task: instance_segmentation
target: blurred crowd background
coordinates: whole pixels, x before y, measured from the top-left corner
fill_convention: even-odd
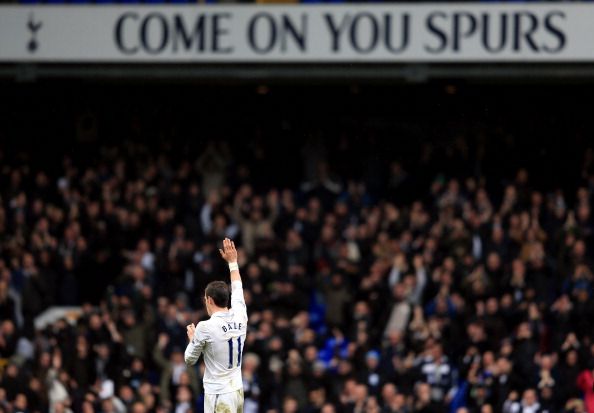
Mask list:
[[[203,367],[184,365],[185,325],[207,318],[200,298],[208,281],[228,279],[228,270],[216,251],[225,236],[237,242],[250,322],[243,360],[245,412],[310,413],[490,413],[594,413],[594,367],[593,236],[594,154],[588,108],[563,99],[589,91],[567,88],[546,91],[525,87],[513,102],[497,103],[509,92],[502,87],[466,88],[448,87],[382,88],[301,91],[283,88],[184,91],[162,87],[159,96],[149,96],[140,89],[105,87],[90,90],[84,101],[62,92],[60,103],[51,87],[33,101],[22,87],[10,106],[4,104],[0,140],[0,412],[201,413]],[[81,312],[36,328],[35,318],[53,306],[78,307]],[[558,100],[543,99],[543,93],[554,93]],[[398,98],[386,106],[387,95]]]

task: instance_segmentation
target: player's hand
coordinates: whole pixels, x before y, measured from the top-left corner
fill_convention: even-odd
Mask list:
[[[195,331],[195,325],[192,323],[187,326],[187,335],[190,342],[194,337]]]
[[[222,258],[229,263],[237,262],[237,257],[238,257],[236,248],[235,247],[234,242],[229,239],[230,238],[225,238],[223,241],[223,249],[219,249]]]

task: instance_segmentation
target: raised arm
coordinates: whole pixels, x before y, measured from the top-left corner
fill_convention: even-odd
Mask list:
[[[229,264],[231,283],[235,281],[240,281],[241,283],[241,278],[237,261],[238,257],[236,249],[233,241],[226,237],[223,241],[223,249],[219,249],[222,258]]]
[[[223,259],[228,263],[230,271],[231,287],[231,305],[232,309],[242,316],[247,323],[247,309],[243,293],[241,278],[237,261],[237,252],[233,241],[227,238],[223,239],[223,249],[218,249]]]

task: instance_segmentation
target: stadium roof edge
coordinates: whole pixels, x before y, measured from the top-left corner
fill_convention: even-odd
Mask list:
[[[217,81],[246,83],[266,81],[297,83],[315,81],[331,81],[342,83],[354,81],[371,82],[381,82],[390,81],[414,83],[421,83],[433,80],[448,79],[473,80],[484,81],[488,80],[499,81],[513,80],[530,81],[594,81],[594,64],[545,64],[533,65],[511,64],[417,64],[395,65],[378,64],[344,65],[337,64],[320,66],[302,65],[187,65],[180,66],[158,65],[123,65],[35,64],[20,64],[0,64],[0,77],[3,81],[34,82],[39,80],[68,79],[115,81],[121,80],[166,81],[176,80],[187,81]]]

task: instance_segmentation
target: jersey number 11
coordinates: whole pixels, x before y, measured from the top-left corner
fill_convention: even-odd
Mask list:
[[[228,369],[234,368],[233,367],[233,340],[232,338],[228,340],[229,350],[229,362]],[[241,345],[242,345],[241,341],[241,337],[237,337],[238,350],[237,353],[237,367],[239,367],[241,363],[241,352],[242,350]]]

